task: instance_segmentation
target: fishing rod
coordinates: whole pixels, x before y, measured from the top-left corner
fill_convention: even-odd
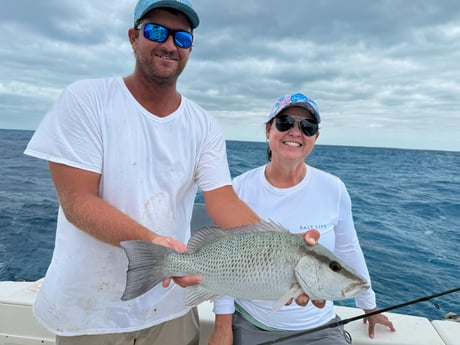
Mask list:
[[[448,290],[435,294],[427,296],[403,303],[385,308],[377,310],[373,312],[367,313],[346,319],[335,322],[332,322],[315,328],[300,332],[287,336],[281,337],[274,340],[269,341],[257,344],[260,345],[268,345],[275,344],[304,335],[319,331],[324,329],[337,327],[348,323],[354,321],[396,309],[403,307],[421,302],[428,301],[434,298],[456,292],[460,291],[460,287]]]

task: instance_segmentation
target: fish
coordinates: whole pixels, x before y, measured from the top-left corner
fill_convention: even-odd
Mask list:
[[[313,300],[341,300],[355,297],[367,291],[370,287],[369,283],[342,260],[319,243],[313,246],[307,245],[302,236],[292,233],[281,225],[271,221],[260,220],[256,223],[230,229],[223,229],[214,225],[201,228],[192,236],[187,245],[187,252],[177,252],[170,248],[144,241],[136,240],[124,241],[120,243],[128,259],[126,286],[121,299],[125,301],[138,297],[167,278],[191,275],[200,275],[204,278],[200,283],[186,288],[186,305],[193,307],[207,300],[212,300],[227,295],[240,299],[259,300],[274,300],[273,310],[278,310],[291,299],[305,293]]]

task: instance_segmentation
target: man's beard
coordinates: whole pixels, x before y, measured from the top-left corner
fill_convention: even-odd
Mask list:
[[[146,79],[153,82],[157,84],[165,85],[175,83],[182,72],[186,64],[181,65],[181,61],[182,61],[178,55],[165,52],[163,49],[158,49],[152,51],[148,59],[136,56],[137,63],[142,71]],[[173,69],[162,66],[160,61],[161,57],[165,57],[170,58],[175,60],[177,64],[176,68]]]

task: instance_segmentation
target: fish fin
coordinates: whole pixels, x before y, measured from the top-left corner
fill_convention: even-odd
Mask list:
[[[196,306],[201,303],[207,300],[213,300],[221,296],[219,296],[212,293],[210,291],[198,284],[199,285],[194,285],[186,288],[186,305],[192,307]]]
[[[255,223],[229,229],[225,229],[215,226],[207,226],[202,228],[195,232],[188,242],[187,247],[188,251],[192,252],[220,238],[242,234],[247,234],[263,232],[289,232],[289,230],[277,223],[270,221],[261,220]]]
[[[214,241],[215,240],[229,235],[228,231],[223,229],[216,226],[208,226],[201,228],[193,234],[187,244],[187,251],[192,252]]]
[[[272,311],[276,312],[277,311],[287,303],[291,298],[295,298],[302,294],[303,292],[302,288],[301,287],[298,283],[294,283],[288,291],[277,301],[273,304]]]
[[[262,229],[258,231],[267,231],[282,232],[286,232],[290,233],[290,231],[279,223],[276,222],[270,219],[268,219],[268,222],[263,221],[259,221],[260,224],[262,222],[266,224],[261,224]]]
[[[125,290],[121,298],[123,300],[130,300],[143,294],[169,276],[164,270],[165,262],[169,254],[174,252],[172,249],[159,245],[144,241],[136,240],[124,241],[119,244],[124,249],[129,261],[127,273],[126,285]]]

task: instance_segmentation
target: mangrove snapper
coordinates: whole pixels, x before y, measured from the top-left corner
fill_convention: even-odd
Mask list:
[[[143,241],[126,241],[119,243],[124,249],[129,261],[126,287],[121,300],[129,300],[144,293],[168,277],[177,277],[189,275],[201,275],[204,279],[198,284],[187,288],[186,304],[193,307],[204,301],[226,295],[241,299],[266,300],[275,300],[274,310],[278,309],[292,299],[305,292],[312,299],[340,300],[354,297],[367,291],[369,286],[365,279],[356,274],[353,269],[320,244],[310,246],[306,244],[303,237],[292,233],[278,224],[272,222],[260,221],[257,223],[228,230],[213,226],[202,228],[193,235],[188,244],[188,252],[178,252],[166,247]]]

